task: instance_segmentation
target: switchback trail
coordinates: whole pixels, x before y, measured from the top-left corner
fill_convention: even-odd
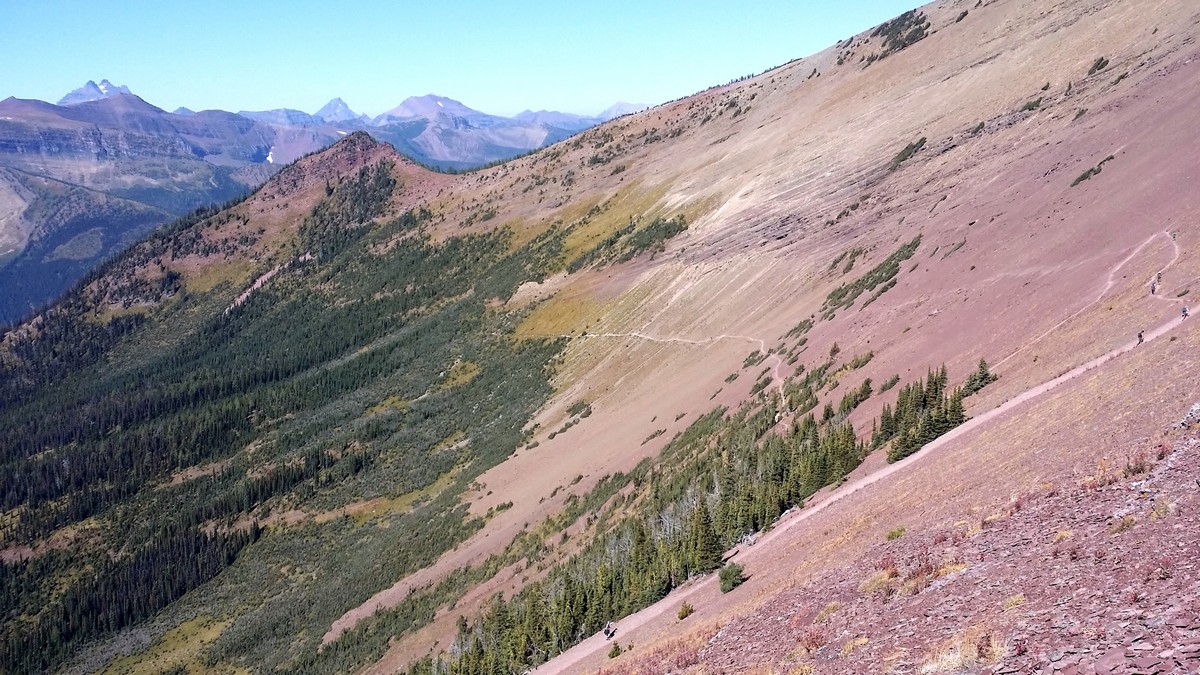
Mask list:
[[[1105,284],[1096,298],[1040,334],[1029,340],[1023,345],[993,365],[993,367],[999,367],[1048,335],[1056,331],[1065,324],[1078,316],[1102,300],[1115,284],[1118,271],[1134,258],[1139,253],[1156,239],[1160,234],[1167,237],[1174,249],[1174,254],[1170,262],[1159,270],[1160,274],[1172,266],[1180,256],[1180,248],[1178,244],[1168,231],[1154,234],[1137,246],[1123,259],[1110,270]]]
[[[1021,393],[993,409],[973,418],[924,446],[920,451],[865,477],[840,487],[819,503],[781,518],[772,530],[761,537],[753,547],[744,548],[731,556],[731,560],[744,564],[767,558],[774,543],[794,527],[838,501],[920,461],[943,446],[1062,384],[1076,378],[1114,358],[1138,347],[1135,341],[1131,342],[1093,359],[1061,375]],[[677,590],[653,605],[613,623],[620,634],[636,629],[672,610],[706,584],[716,583],[716,575],[709,575]],[[607,642],[601,633],[586,639],[533,671],[545,675],[565,672],[593,653],[605,648]],[[1159,338],[1184,323],[1185,319],[1177,317],[1146,333],[1146,342]],[[1127,257],[1114,271],[1127,262]],[[1105,286],[1105,293],[1112,286]]]

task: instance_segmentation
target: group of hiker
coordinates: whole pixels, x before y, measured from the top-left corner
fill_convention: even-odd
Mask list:
[[[1151,295],[1157,295],[1157,292],[1162,279],[1162,272],[1158,272],[1155,279],[1151,284],[1151,288],[1150,289]],[[1189,316],[1189,311],[1186,305],[1181,308],[1181,318],[1186,320]],[[1139,331],[1137,335],[1137,344],[1140,345],[1144,343],[1144,331]],[[1175,233],[1172,233],[1172,238],[1175,239]]]

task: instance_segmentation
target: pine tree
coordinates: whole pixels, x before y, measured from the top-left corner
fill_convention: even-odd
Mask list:
[[[705,498],[701,496],[698,500],[692,515],[689,537],[691,543],[693,570],[702,573],[711,571],[720,567],[722,559],[722,552],[712,525]]]

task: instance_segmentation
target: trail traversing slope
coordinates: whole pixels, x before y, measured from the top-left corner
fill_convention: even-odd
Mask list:
[[[1168,240],[1174,247],[1174,255],[1170,262],[1159,271],[1160,274],[1172,266],[1180,256],[1180,249],[1178,244],[1167,230],[1153,235],[1134,248],[1130,253],[1110,270],[1106,282],[1096,298],[1040,334],[1027,341],[1020,347],[996,363],[993,367],[999,367],[1038,342],[1101,301],[1116,283],[1117,273],[1139,253],[1161,235],[1166,236]]]
[[[695,346],[702,346],[724,340],[736,340],[745,341],[757,344],[760,352],[773,362],[772,369],[772,376],[775,387],[781,397],[783,396],[784,379],[781,372],[783,361],[777,353],[768,353],[764,339],[747,336],[722,334],[698,340],[673,337],[660,337],[648,335],[637,331],[624,333],[586,333],[582,335],[559,335],[558,337],[574,339],[579,337],[588,338],[598,337],[605,338],[632,338],[659,343],[674,343]]]
[[[1139,347],[1136,341],[1130,342],[1088,361],[1055,378],[1026,390],[993,409],[973,418],[931,442],[912,455],[871,474],[837,489],[821,502],[783,518],[752,547],[734,553],[729,559],[743,564],[768,557],[772,550],[772,543],[777,542],[791,529],[840,500],[901,471],[944,446],[1060,385],[1074,379],[1114,358]],[[713,575],[677,590],[658,602],[613,624],[621,632],[627,632],[640,627],[676,609],[680,601],[685,600],[706,584],[715,583]],[[546,674],[566,672],[581,661],[607,644],[601,635],[594,635],[533,671]],[[1144,242],[1110,271],[1107,283],[1097,299],[1055,326],[1060,326],[1100,300],[1115,285],[1115,273],[1155,238],[1157,234]],[[1177,317],[1144,334],[1145,342],[1159,338],[1184,323],[1185,319]],[[1179,257],[1179,247],[1175,244],[1175,255],[1168,267]]]

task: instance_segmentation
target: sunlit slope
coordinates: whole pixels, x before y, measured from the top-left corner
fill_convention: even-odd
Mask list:
[[[290,167],[245,201],[180,222],[109,265],[59,305],[4,338],[4,553],[10,598],[5,663],[14,671],[131,658],[197,661],[212,669],[393,670],[452,645],[460,626],[496,609],[492,598],[588,569],[613,533],[642,531],[664,552],[685,544],[660,528],[688,531],[698,495],[711,499],[718,547],[730,545],[866,460],[868,469],[901,444],[871,431],[902,393],[945,365],[943,424],[956,390],[985,358],[1001,378],[960,401],[970,416],[1132,339],[1178,311],[1199,271],[1190,237],[1198,203],[1187,183],[1198,123],[1188,40],[1197,22],[1179,2],[1149,12],[1128,2],[1061,2],[1052,10],[1016,0],[979,6],[934,5],[767,73],[603,125],[529,157],[464,176],[433,175],[359,133]],[[534,665],[654,597],[621,597],[504,656],[506,664]],[[676,556],[641,568],[663,593],[712,561]],[[770,493],[757,491],[755,456],[776,458],[789,478]],[[722,515],[716,467],[756,506]],[[182,552],[209,561],[186,575],[158,563]],[[1165,268],[1162,292],[1149,304],[1147,282]]]

